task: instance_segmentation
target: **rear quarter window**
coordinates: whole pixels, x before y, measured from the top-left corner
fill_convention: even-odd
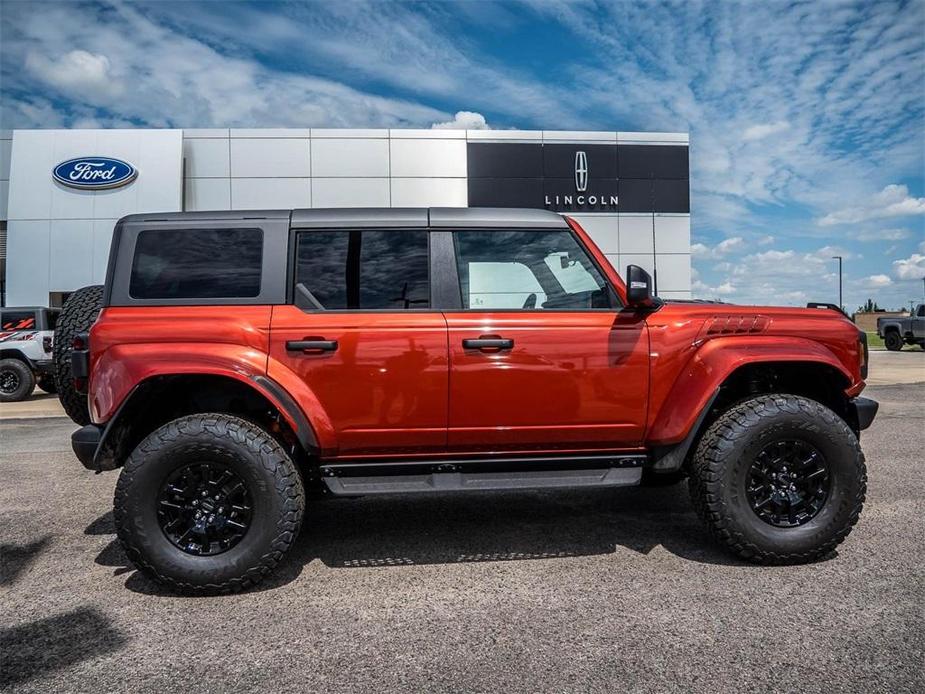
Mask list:
[[[5,331],[26,330],[34,330],[36,327],[36,318],[34,312],[10,311],[3,311],[0,315],[0,328]]]
[[[256,228],[210,229],[152,229],[139,232],[135,246],[128,294],[135,299],[197,299],[252,298],[260,295],[263,248],[263,231]]]

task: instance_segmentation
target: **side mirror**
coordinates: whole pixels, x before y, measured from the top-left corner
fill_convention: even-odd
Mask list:
[[[642,268],[636,265],[627,265],[626,279],[628,306],[631,308],[652,308],[657,303],[652,293],[652,280],[650,275]]]

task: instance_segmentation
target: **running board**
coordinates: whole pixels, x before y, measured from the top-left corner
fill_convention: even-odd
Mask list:
[[[561,488],[630,486],[639,484],[647,457],[643,455],[619,455],[615,456],[584,456],[578,457],[483,459],[393,463],[339,463],[320,466],[321,476],[327,488],[333,495],[350,496],[378,494]]]

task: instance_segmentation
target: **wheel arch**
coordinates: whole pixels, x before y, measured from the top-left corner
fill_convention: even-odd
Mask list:
[[[313,427],[303,412],[283,388],[265,376],[175,373],[154,375],[135,385],[106,424],[94,457],[94,467],[98,470],[109,470],[121,467],[132,450],[149,434],[163,424],[179,417],[200,412],[214,412],[236,415],[259,424],[278,440],[296,460],[304,460],[318,453],[318,444]]]
[[[0,359],[17,359],[25,363],[31,370],[35,368],[32,361],[25,353],[18,349],[11,349],[0,349]]]
[[[851,386],[851,378],[839,367],[824,359],[778,360],[768,358],[748,361],[728,370],[702,396],[702,401],[690,415],[690,425],[684,430],[682,439],[676,442],[656,443],[652,447],[653,469],[660,472],[673,472],[688,464],[703,434],[722,414],[743,400],[772,393],[782,393],[806,397],[828,407],[844,420],[857,435],[859,431],[856,413],[851,409],[845,390]]]

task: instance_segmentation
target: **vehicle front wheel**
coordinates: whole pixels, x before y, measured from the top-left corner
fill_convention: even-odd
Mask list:
[[[904,342],[902,336],[896,330],[885,333],[884,340],[884,344],[887,350],[894,351],[901,351]]]
[[[114,502],[114,517],[119,539],[130,560],[147,576],[177,592],[209,594],[235,592],[256,585],[274,569],[299,533],[305,498],[301,476],[292,460],[273,437],[252,422],[224,414],[198,414],[175,419],[153,432],[133,451],[118,480]]]
[[[714,536],[741,557],[759,564],[802,564],[824,557],[843,541],[857,521],[865,499],[867,471],[857,437],[835,412],[815,401],[800,396],[775,394],[756,397],[737,404],[713,423],[699,443],[690,475],[690,490],[694,506]]]
[[[33,392],[35,385],[35,377],[29,365],[17,358],[0,359],[0,402],[14,402],[26,399]]]

